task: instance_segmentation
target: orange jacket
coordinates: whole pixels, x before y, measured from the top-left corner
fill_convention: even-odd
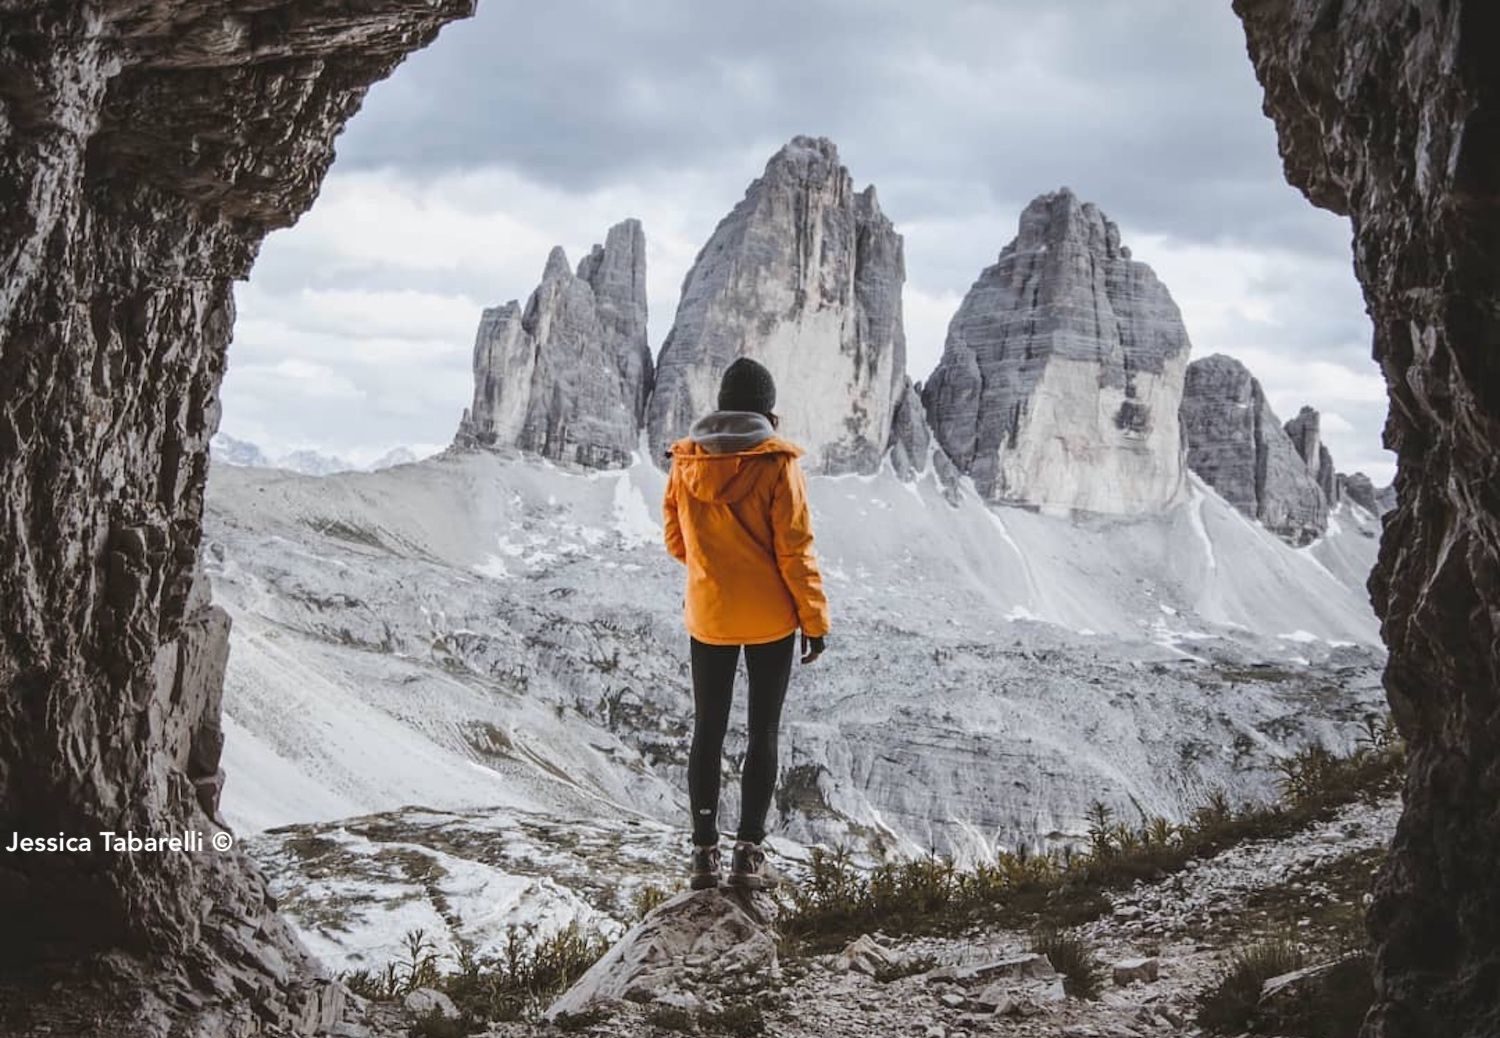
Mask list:
[[[751,644],[779,640],[801,627],[807,636],[823,636],[829,631],[828,608],[813,550],[813,539],[804,474],[796,460],[804,451],[790,442],[773,436],[746,449],[716,454],[688,437],[677,441],[671,447],[672,462],[663,502],[664,538],[668,552],[688,566],[684,613],[687,630],[696,640],[714,644]]]

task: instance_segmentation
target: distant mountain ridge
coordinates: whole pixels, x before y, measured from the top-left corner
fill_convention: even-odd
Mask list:
[[[411,448],[403,445],[390,449],[368,464],[360,465],[336,455],[328,455],[313,449],[300,449],[272,458],[257,444],[219,432],[211,439],[210,450],[211,460],[232,466],[281,469],[305,475],[324,476],[342,472],[372,471],[415,462],[421,457]]]

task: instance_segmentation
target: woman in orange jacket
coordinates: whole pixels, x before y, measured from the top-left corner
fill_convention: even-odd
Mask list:
[[[799,447],[776,436],[775,385],[768,369],[745,356],[733,362],[722,375],[717,410],[700,418],[670,449],[671,465],[663,505],[666,550],[687,566],[684,612],[689,633],[696,720],[687,771],[693,819],[692,889],[716,887],[720,868],[717,816],[722,749],[739,655],[743,645],[748,679],[748,746],[742,774],[740,818],[728,884],[756,889],[770,885],[761,845],[777,773],[777,734],[799,626],[802,633],[802,663],[811,664],[823,652],[829,613],[816,560]]]

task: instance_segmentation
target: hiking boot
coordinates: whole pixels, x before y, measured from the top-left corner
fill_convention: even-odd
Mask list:
[[[718,845],[706,846],[695,845],[691,856],[690,873],[690,888],[694,890],[710,889],[718,886],[720,881],[721,856]]]
[[[767,864],[764,852],[759,844],[741,840],[737,840],[734,846],[727,885],[755,890],[764,889],[776,885],[778,881],[776,875]]]

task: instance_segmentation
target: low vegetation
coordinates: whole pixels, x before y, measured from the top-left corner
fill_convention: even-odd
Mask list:
[[[722,1008],[693,1011],[673,1006],[654,1006],[647,1015],[648,1022],[665,1031],[689,1034],[724,1035],[733,1038],[752,1038],[766,1033],[766,1024],[762,1010],[753,1002],[741,1000],[727,1003]]]
[[[1036,934],[1032,943],[1032,951],[1046,957],[1054,969],[1064,977],[1064,992],[1071,997],[1093,1000],[1100,996],[1106,971],[1095,955],[1091,946],[1079,936],[1044,928]]]
[[[1065,930],[1109,911],[1107,891],[1162,877],[1247,839],[1286,837],[1355,800],[1378,800],[1397,791],[1404,768],[1404,751],[1389,723],[1371,721],[1356,753],[1341,759],[1316,746],[1282,762],[1282,797],[1271,805],[1234,807],[1221,792],[1210,796],[1183,825],[1155,817],[1135,826],[1121,823],[1103,803],[1091,808],[1086,846],[1036,854],[1021,848],[964,870],[937,854],[862,870],[845,849],[812,851],[809,874],[801,883],[774,892],[781,905],[782,950],[791,967],[802,953],[838,949],[854,937],[877,929],[886,935],[957,934],[988,923],[1035,930],[1034,950],[1050,959],[1072,997],[1098,998],[1105,973],[1089,946]],[[421,1020],[412,1032],[430,1037],[476,1033],[492,1022],[533,1018],[605,953],[609,942],[574,925],[540,940],[527,928],[512,927],[502,954],[481,956],[463,952],[452,970],[420,930],[407,935],[407,957],[376,974],[363,969],[342,977],[353,992],[374,1000],[399,1001],[416,988],[430,987],[446,993],[460,1009],[459,1021]],[[1207,1030],[1235,1033],[1258,1028],[1257,1003],[1264,980],[1298,967],[1303,952],[1291,941],[1273,940],[1251,946],[1235,958],[1222,983],[1205,996],[1199,1023]],[[1356,951],[1330,973],[1324,1006],[1295,1009],[1317,1017],[1284,1031],[1310,1038],[1336,1038],[1336,1019],[1351,1018],[1368,1004],[1368,965]],[[686,1033],[761,1035],[766,1024],[758,1006],[745,1000],[712,1012],[654,1008],[658,1028]],[[632,904],[639,918],[673,894],[672,889],[643,887]],[[601,1018],[591,1012],[557,1020],[560,1029],[588,1029]],[[887,981],[909,970],[878,978]]]
[[[419,1022],[436,1038],[435,1026],[455,1034],[469,1034],[483,1029],[487,1023],[535,1018],[555,996],[565,990],[608,950],[608,942],[600,934],[583,931],[576,923],[539,939],[530,928],[510,926],[505,947],[500,954],[478,956],[466,949],[457,957],[456,970],[443,971],[443,959],[421,929],[406,934],[407,957],[376,975],[364,970],[344,974],[342,980],[354,993],[376,1001],[399,1001],[418,988],[433,988],[449,996],[461,1012],[458,1020],[442,1022],[431,1018]]]
[[[1356,752],[1342,759],[1317,746],[1306,749],[1282,762],[1282,795],[1276,803],[1235,807],[1222,792],[1213,794],[1181,825],[1156,817],[1134,827],[1116,819],[1108,806],[1096,803],[1090,811],[1087,846],[1034,854],[1022,847],[969,869],[958,869],[951,860],[933,854],[911,861],[883,863],[870,870],[857,869],[846,849],[812,851],[809,877],[782,895],[784,950],[789,954],[834,950],[859,934],[878,928],[888,935],[953,934],[984,924],[1060,929],[1086,922],[1109,910],[1105,891],[1127,887],[1139,880],[1156,880],[1183,868],[1189,861],[1210,857],[1244,840],[1283,837],[1331,816],[1338,808],[1358,800],[1374,801],[1397,792],[1404,769],[1404,751],[1390,723],[1371,719]]]
[[[1235,954],[1224,976],[1218,985],[1204,996],[1200,1003],[1198,1022],[1201,1027],[1217,1033],[1239,1033],[1249,1029],[1266,980],[1303,968],[1304,953],[1292,937],[1277,937],[1251,946]]]

